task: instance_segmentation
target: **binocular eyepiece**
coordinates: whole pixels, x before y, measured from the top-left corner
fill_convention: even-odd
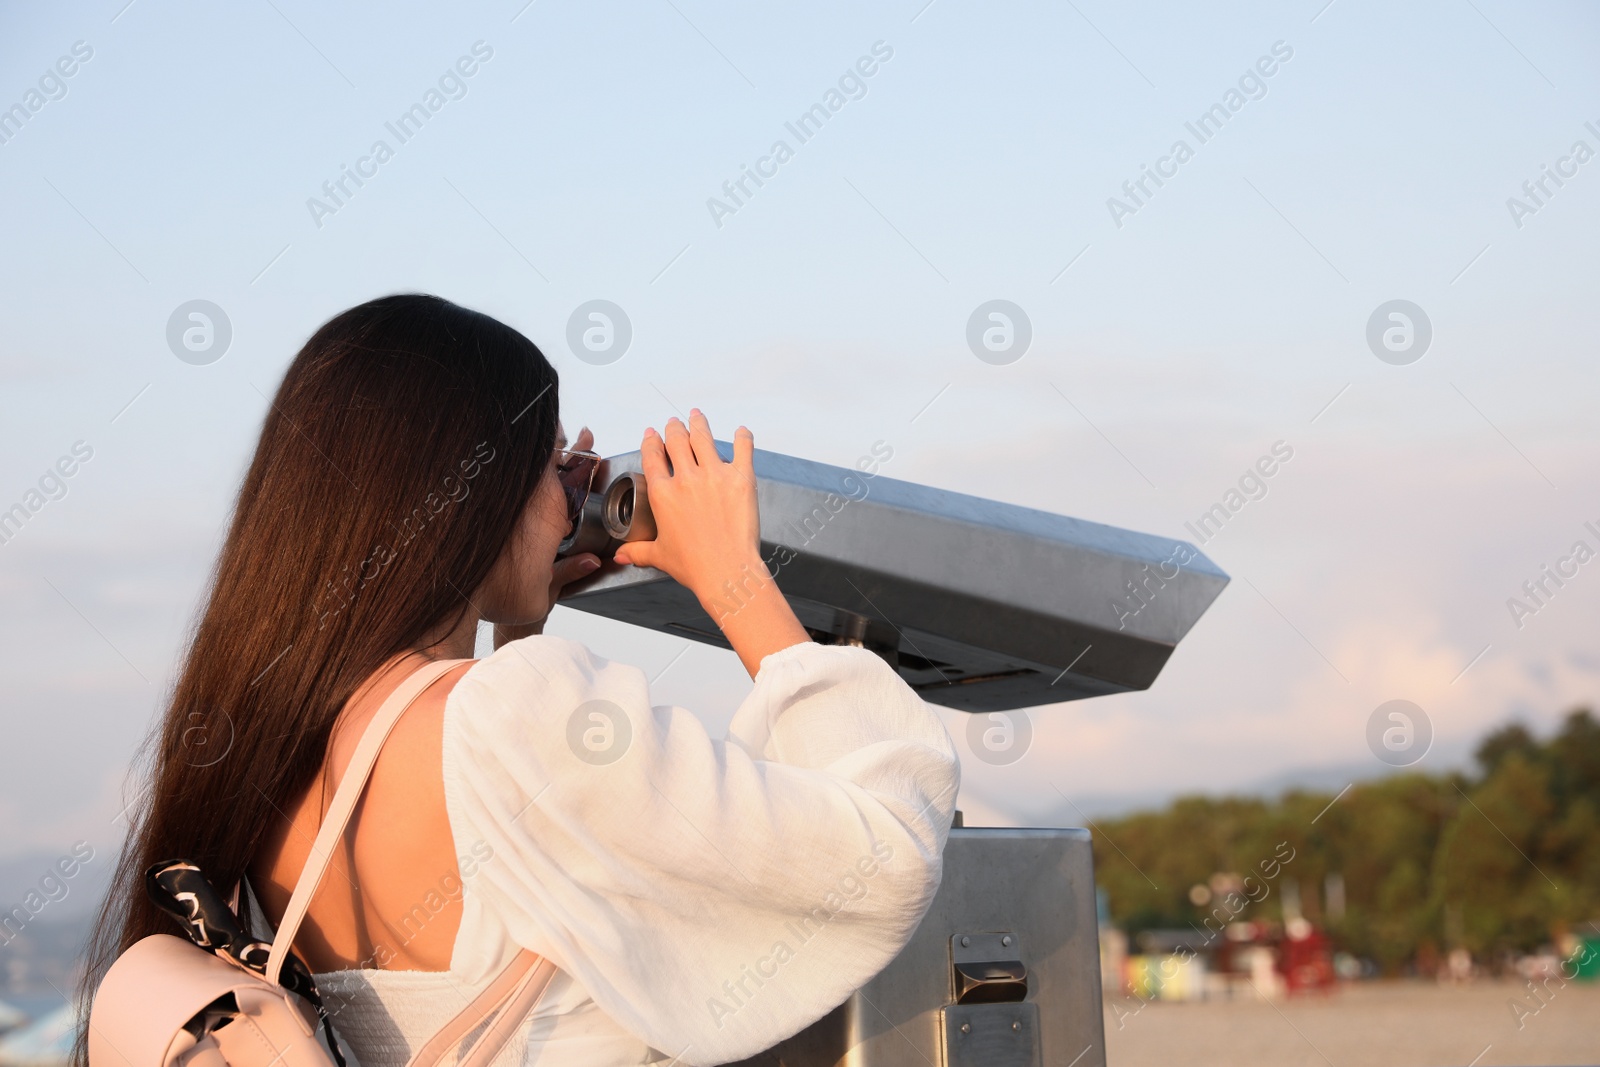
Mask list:
[[[638,471],[622,471],[608,481],[603,477],[606,468],[604,462],[596,480],[603,486],[587,496],[577,521],[557,553],[561,557],[590,551],[606,561],[624,542],[655,539],[657,530],[650,507],[645,475]]]

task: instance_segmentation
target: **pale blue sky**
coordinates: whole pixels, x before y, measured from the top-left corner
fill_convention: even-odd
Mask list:
[[[1055,820],[1139,798],[1383,770],[1365,747],[1366,720],[1378,703],[1404,697],[1428,711],[1439,739],[1423,767],[1448,765],[1487,728],[1517,714],[1544,728],[1599,683],[1600,564],[1587,566],[1518,630],[1504,602],[1599,520],[1594,380],[1600,161],[1589,162],[1518,228],[1505,202],[1582,139],[1600,150],[1594,5],[1483,0],[1245,4],[1207,11],[1185,4],[805,4],[777,11],[693,0],[378,5],[334,10],[296,0],[219,5],[117,1],[7,7],[0,20],[0,108],[16,103],[80,40],[94,53],[0,149],[6,233],[0,263],[0,509],[17,502],[80,439],[94,454],[0,552],[5,701],[0,713],[0,851],[59,850],[78,837],[114,844],[124,769],[169,680],[266,401],[294,350],[330,314],[385,291],[428,290],[500,316],[533,337],[561,371],[568,429],[588,423],[606,452],[633,448],[642,426],[699,404],[722,430],[747,422],[762,447],[847,465],[881,439],[895,449],[885,474],[1176,537],[1279,440],[1295,455],[1205,549],[1235,580],[1150,692],[1036,710],[1032,751],[1006,770],[966,759],[963,805],[979,821]],[[661,675],[656,695],[724,721],[747,685],[731,655],[617,628],[559,610],[550,627]],[[1018,303],[1033,321],[1033,347],[1011,366],[983,364],[965,346],[967,316],[995,297]],[[633,322],[633,347],[608,367],[581,363],[565,346],[567,316],[596,297],[619,303]],[[1433,322],[1432,348],[1408,367],[1379,362],[1364,342],[1368,315],[1393,298],[1418,303]],[[190,366],[166,347],[168,316],[194,298],[223,307],[234,337],[220,361]],[[1207,144],[1184,130],[1279,41],[1292,55]],[[405,145],[384,130],[479,41],[493,54]],[[894,53],[803,146],[784,131],[880,41]],[[1119,229],[1106,202],[1181,137],[1196,153]],[[319,228],[305,202],[382,137],[395,154]],[[705,203],[784,137],[795,156],[718,228]]]

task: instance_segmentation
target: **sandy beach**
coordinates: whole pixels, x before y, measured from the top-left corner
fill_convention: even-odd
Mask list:
[[[1392,1067],[1590,1064],[1600,1063],[1600,986],[1570,984],[1556,991],[1539,1012],[1518,1018],[1509,1005],[1516,999],[1532,1011],[1534,1002],[1521,982],[1482,981],[1454,988],[1419,982],[1378,982],[1347,986],[1329,997],[1307,997],[1271,1004],[1262,1002],[1150,1003],[1142,1008],[1136,999],[1107,1006],[1106,1023],[1108,1062],[1114,1067],[1212,1067],[1283,1067],[1323,1065],[1338,1067]]]

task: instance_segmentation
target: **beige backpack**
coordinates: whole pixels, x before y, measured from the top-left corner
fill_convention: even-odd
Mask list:
[[[197,868],[179,861],[156,865],[146,876],[154,897],[185,924],[190,938],[156,933],[139,941],[120,956],[99,984],[91,1010],[87,1043],[91,1067],[345,1067],[308,971],[289,949],[371,772],[381,746],[404,711],[431,683],[464,660],[431,662],[405,679],[384,703],[364,733],[338,787],[270,948],[242,932],[232,909],[217,900]],[[524,949],[495,980],[411,1058],[409,1067],[486,1067],[543,995],[555,973],[553,964]],[[463,1037],[488,1022],[468,1051],[456,1050]],[[327,1034],[326,1047],[317,1037],[319,1020]]]

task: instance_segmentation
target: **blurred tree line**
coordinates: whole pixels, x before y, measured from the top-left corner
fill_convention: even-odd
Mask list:
[[[1571,712],[1554,735],[1542,741],[1517,723],[1487,735],[1476,750],[1477,773],[1401,774],[1353,786],[1334,804],[1335,793],[1290,792],[1277,799],[1185,797],[1163,811],[1136,814],[1097,825],[1093,836],[1097,878],[1106,893],[1113,923],[1132,934],[1154,928],[1200,928],[1217,912],[1220,899],[1196,888],[1249,876],[1238,920],[1282,920],[1286,883],[1291,906],[1297,890],[1304,917],[1328,931],[1337,946],[1394,973],[1413,962],[1425,967],[1438,955],[1460,945],[1488,963],[1543,946],[1567,931],[1595,935],[1600,917],[1600,724],[1587,709]],[[1270,879],[1263,873],[1283,841],[1295,855]]]

